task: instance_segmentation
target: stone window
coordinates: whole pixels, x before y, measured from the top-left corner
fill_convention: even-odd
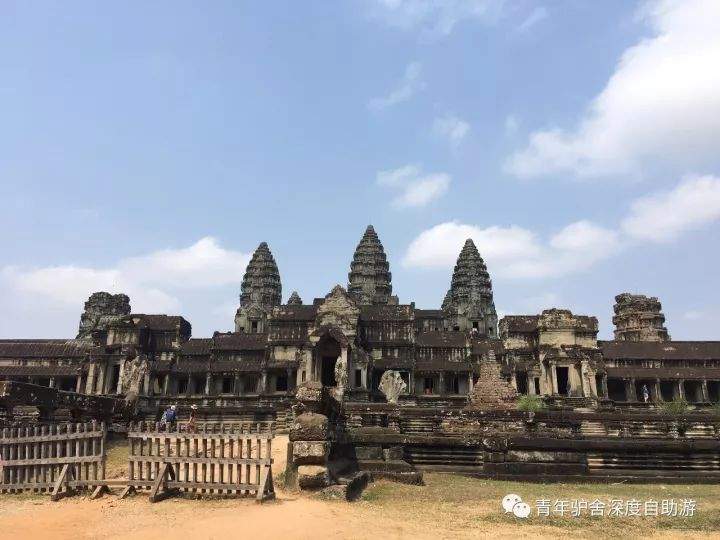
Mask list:
[[[360,369],[355,369],[355,387],[358,388],[362,387],[362,370]]]
[[[434,394],[434,378],[432,377],[426,377],[428,376],[424,377],[423,388],[423,393],[426,394]]]
[[[286,392],[288,389],[288,381],[287,374],[280,374],[276,377],[276,381],[275,390],[278,392]]]
[[[234,376],[224,376],[222,379],[222,394],[230,394],[234,392]]]

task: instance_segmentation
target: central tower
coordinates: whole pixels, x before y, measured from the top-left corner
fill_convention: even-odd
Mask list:
[[[392,296],[391,274],[389,270],[389,266],[384,249],[372,225],[369,225],[356,248],[350,268],[348,288],[348,292],[358,304],[366,304],[380,305],[397,303],[397,298]]]

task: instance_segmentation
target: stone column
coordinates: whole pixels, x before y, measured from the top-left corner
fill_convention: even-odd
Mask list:
[[[56,384],[55,377],[50,377],[49,380],[49,385],[48,383],[49,388],[55,388],[55,382]]]
[[[96,379],[97,367],[95,363],[91,362],[88,370],[88,374],[85,387],[85,394],[93,394],[95,389],[95,383]]]
[[[684,379],[681,379],[677,381],[676,388],[676,393],[675,397],[678,399],[684,399],[685,397],[684,384]]]
[[[657,402],[661,402],[662,400],[661,390],[660,383],[660,379],[656,378],[654,383],[655,395],[655,401]]]
[[[637,396],[635,384],[635,378],[630,378],[628,379],[624,379],[625,383],[626,391],[626,395],[627,401],[637,401]]]
[[[207,372],[206,374],[205,389],[205,395],[210,395],[214,394],[212,387],[213,382],[213,378],[211,372]]]
[[[144,375],[142,394],[149,395],[153,393],[154,387],[154,382],[155,376],[150,373],[149,368]]]
[[[446,392],[445,391],[445,386],[444,373],[442,370],[439,375],[439,392],[437,392],[439,395],[444,396]]]
[[[710,401],[708,387],[706,378],[701,381],[702,401],[706,403]]]
[[[83,378],[82,373],[78,373],[78,375],[76,381],[76,387],[75,389],[76,393],[82,393],[83,389],[82,388],[82,384]]]
[[[287,368],[287,388],[286,392],[289,394],[292,393],[292,387],[295,386],[291,384],[293,380],[292,374],[292,370],[291,368]]]
[[[261,373],[261,377],[259,393],[264,395],[267,391],[267,370],[263,370]]]
[[[234,381],[233,385],[234,395],[240,395],[241,387],[241,381],[240,374],[235,372],[234,377]]]
[[[557,379],[556,366],[552,365],[551,367],[550,365],[550,373],[551,377],[552,391],[549,393],[557,395],[559,393]]]
[[[169,392],[169,387],[171,379],[171,375],[170,373],[166,373],[164,377],[163,384],[163,388],[162,386],[161,392],[163,396],[167,396]]]

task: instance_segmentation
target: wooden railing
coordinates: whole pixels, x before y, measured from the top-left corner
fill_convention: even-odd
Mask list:
[[[258,501],[274,498],[271,449],[273,433],[271,424],[245,423],[198,425],[194,430],[186,425],[162,426],[158,424],[140,423],[130,425],[128,432],[129,455],[127,491],[143,488],[151,488],[150,499],[153,503],[178,490],[195,493],[229,496],[254,495]]]
[[[48,425],[16,428],[3,428],[0,437],[0,493],[28,491],[41,492],[51,492],[54,500],[77,489],[97,488],[105,479],[105,444],[106,432],[104,423],[88,423]]]

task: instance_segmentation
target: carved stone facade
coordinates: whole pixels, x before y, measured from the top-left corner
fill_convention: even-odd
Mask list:
[[[352,259],[349,290],[337,285],[326,295],[305,304],[296,292],[282,305],[280,274],[269,247],[263,242],[255,252],[243,279],[235,332],[215,333],[210,337],[190,338],[191,325],[180,316],[131,314],[127,296],[97,293],[90,297],[81,319],[79,340],[0,340],[0,379],[9,379],[95,394],[137,394],[147,403],[159,406],[181,400],[227,410],[288,406],[300,386],[315,385],[347,402],[398,400],[399,405],[463,406],[473,402],[507,407],[516,394],[532,394],[588,407],[603,399],[635,404],[647,385],[652,403],[683,397],[696,404],[720,401],[720,342],[669,342],[658,300],[619,294],[616,307],[619,340],[597,341],[598,319],[554,308],[537,315],[508,315],[499,322],[499,335],[490,274],[474,243],[468,239],[459,255],[442,309],[421,309],[392,297],[391,270],[374,228],[368,227]],[[385,394],[391,371],[398,396]]]
[[[656,297],[648,297],[644,295],[635,295],[627,293],[623,293],[615,297],[613,324],[615,325],[614,335],[616,340],[620,341],[661,342],[670,341],[670,337],[664,324],[665,320],[661,304]]]

